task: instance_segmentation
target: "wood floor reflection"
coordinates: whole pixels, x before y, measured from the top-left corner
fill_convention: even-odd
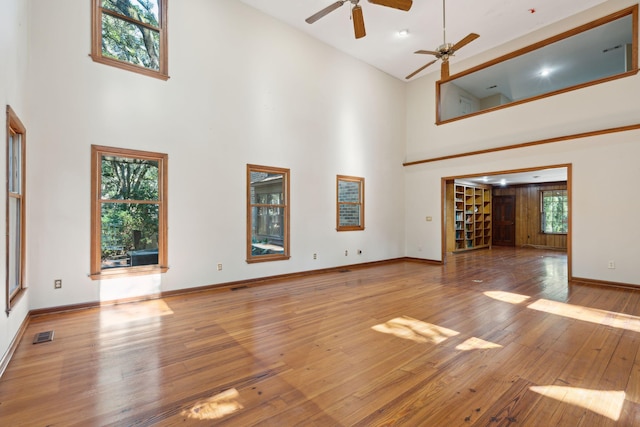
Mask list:
[[[131,425],[316,426],[627,426],[640,425],[640,295],[638,291],[566,283],[566,254],[552,250],[496,248],[449,256],[444,267],[404,261],[289,279],[233,291],[202,292],[150,301],[34,317],[0,383],[0,419],[5,426]],[[54,341],[33,345],[30,337],[45,330],[55,330]]]

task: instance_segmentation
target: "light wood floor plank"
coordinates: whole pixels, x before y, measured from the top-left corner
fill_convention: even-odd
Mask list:
[[[640,425],[640,291],[567,283],[566,254],[554,251],[499,247],[448,256],[443,266],[404,261],[275,280],[233,291],[207,291],[141,302],[34,317],[0,381],[0,424],[9,426],[70,425],[93,426],[172,426],[176,425],[271,426],[612,426]],[[33,346],[30,338],[44,330],[55,330],[54,341]]]

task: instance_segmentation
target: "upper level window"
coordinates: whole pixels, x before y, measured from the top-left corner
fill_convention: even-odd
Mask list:
[[[91,277],[95,279],[107,276],[163,272],[167,270],[167,188],[166,181],[168,156],[164,154],[107,147],[92,146],[92,196]]]
[[[364,230],[364,178],[348,176],[338,175],[337,180],[337,231]]]
[[[545,190],[541,192],[541,229],[542,233],[551,234],[566,234],[568,231],[568,203],[567,190]]]
[[[6,277],[6,290],[7,312],[8,314],[24,289],[25,229],[25,156],[26,129],[11,108],[7,105],[7,151],[6,204],[6,246],[7,250],[6,257],[7,272]]]
[[[167,0],[92,0],[92,57],[95,61],[162,79],[168,79],[167,60]]]
[[[256,262],[289,259],[289,169],[251,165],[247,165],[247,262]]]

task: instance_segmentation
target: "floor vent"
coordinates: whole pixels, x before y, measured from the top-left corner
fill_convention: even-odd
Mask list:
[[[246,289],[249,287],[247,286],[239,286],[230,288],[232,290],[230,291],[235,291],[239,290]]]
[[[55,331],[47,331],[45,332],[40,332],[35,335],[33,342],[33,344],[37,344],[46,342],[51,341],[53,340],[54,332]]]

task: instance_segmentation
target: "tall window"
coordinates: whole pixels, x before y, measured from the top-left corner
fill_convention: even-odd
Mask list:
[[[7,134],[7,156],[6,219],[6,291],[7,313],[9,313],[17,299],[24,289],[25,228],[25,157],[26,129],[11,108],[7,106],[6,112]]]
[[[289,169],[251,165],[247,165],[247,262],[256,262],[289,259]]]
[[[95,279],[118,275],[163,272],[167,270],[167,168],[168,156],[164,154],[97,146],[92,146],[92,217],[91,250],[91,276]]]
[[[167,60],[167,0],[92,0],[92,51],[91,56],[94,61],[114,66],[165,80],[168,79]]]
[[[337,231],[341,231],[364,230],[364,178],[348,176],[338,175],[337,180]]]
[[[568,231],[568,205],[567,190],[543,190],[541,193],[541,232],[549,234],[566,234]]]

